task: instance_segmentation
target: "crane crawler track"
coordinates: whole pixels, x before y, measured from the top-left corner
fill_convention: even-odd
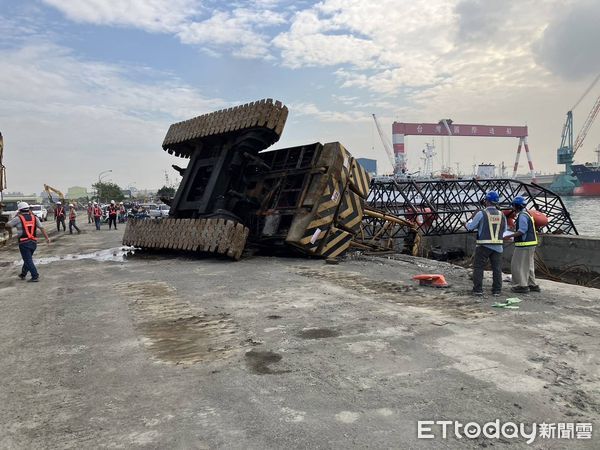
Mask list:
[[[162,145],[163,149],[169,153],[178,156],[189,158],[194,151],[194,147],[185,144],[201,141],[202,139],[234,132],[238,133],[248,129],[258,128],[264,131],[268,131],[270,135],[270,142],[267,142],[267,146],[272,144],[278,140],[283,130],[288,114],[288,109],[281,102],[270,99],[265,99],[258,101],[206,114],[184,121],[173,124],[169,128]]]
[[[128,222],[123,239],[123,244],[145,249],[171,249],[195,252],[202,252],[225,255],[235,260],[239,260],[245,247],[249,231],[247,227],[234,221],[221,218],[193,219],[178,219],[169,218],[160,220],[139,220],[133,219]]]

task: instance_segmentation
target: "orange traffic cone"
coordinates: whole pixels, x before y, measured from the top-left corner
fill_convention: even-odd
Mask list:
[[[444,275],[440,274],[421,274],[413,276],[413,280],[418,280],[421,286],[430,286],[440,288],[449,287],[449,285],[446,281]]]

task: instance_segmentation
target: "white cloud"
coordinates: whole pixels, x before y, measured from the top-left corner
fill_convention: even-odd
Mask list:
[[[312,121],[332,123],[334,122],[345,123],[367,122],[371,117],[361,111],[343,111],[345,112],[326,110],[321,110],[318,106],[313,103],[292,103],[287,105],[291,112],[292,117],[299,116],[308,116]]]
[[[123,67],[91,61],[80,61],[65,48],[50,44],[38,45],[32,44],[16,50],[0,50],[3,68],[0,72],[0,101],[2,108],[0,115],[5,141],[5,155],[11,191],[16,188],[39,192],[43,183],[56,184],[59,179],[63,188],[70,185],[85,185],[91,183],[100,170],[113,169],[113,180],[125,184],[136,179],[139,187],[145,186],[156,187],[164,180],[162,171],[168,167],[169,159],[161,149],[162,140],[170,123],[220,108],[229,104],[221,100],[206,98],[194,89],[165,74],[145,73],[146,77],[154,75],[156,81],[142,83],[132,80],[139,71],[152,72],[145,68]]]
[[[267,36],[257,31],[259,29],[284,23],[285,19],[279,14],[268,10],[256,11],[240,8],[231,12],[223,11],[216,11],[209,19],[199,22],[194,22],[183,25],[177,33],[183,43],[192,44],[202,44],[211,48],[228,47],[235,48],[233,55],[244,58],[259,58],[269,56],[269,44]]]
[[[200,2],[196,0],[42,0],[47,4],[56,8],[73,21],[105,25],[131,26],[154,32],[169,32],[176,31],[180,25],[199,12]]]

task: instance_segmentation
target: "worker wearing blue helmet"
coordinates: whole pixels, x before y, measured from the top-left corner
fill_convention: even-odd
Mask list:
[[[523,196],[518,196],[513,199],[512,204],[513,208],[517,214],[517,218],[515,222],[516,231],[506,237],[513,238],[515,247],[511,261],[512,287],[511,290],[518,293],[540,292],[540,287],[537,285],[535,275],[535,249],[538,244],[537,233],[535,227],[535,223],[532,217],[526,210],[527,201]]]
[[[483,274],[485,266],[489,259],[493,273],[492,294],[499,297],[502,289],[502,266],[503,236],[506,230],[506,218],[496,207],[500,200],[498,193],[494,191],[488,191],[482,201],[485,209],[478,211],[470,221],[465,223],[465,227],[470,231],[477,231],[477,236],[473,267],[473,295],[478,296],[483,296]]]

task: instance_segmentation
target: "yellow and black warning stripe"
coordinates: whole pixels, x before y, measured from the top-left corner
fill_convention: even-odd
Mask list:
[[[370,176],[363,167],[359,164],[357,160],[353,159],[351,166],[349,179],[349,183],[353,191],[363,198],[367,199],[370,188]]]
[[[339,256],[348,249],[353,238],[352,234],[338,228],[332,225],[321,248],[319,249],[318,254],[325,257],[331,258]]]
[[[363,217],[363,199],[358,194],[347,188],[344,192],[342,201],[338,210],[335,222],[336,226],[344,229],[354,234],[358,233],[360,231],[360,227]]]
[[[313,208],[314,216],[307,226],[302,238],[299,240],[298,244],[309,252],[313,253],[316,252],[319,246],[326,235],[329,228],[334,220],[335,214],[342,198],[342,193],[340,189],[340,182],[333,177],[330,177],[323,193]]]

